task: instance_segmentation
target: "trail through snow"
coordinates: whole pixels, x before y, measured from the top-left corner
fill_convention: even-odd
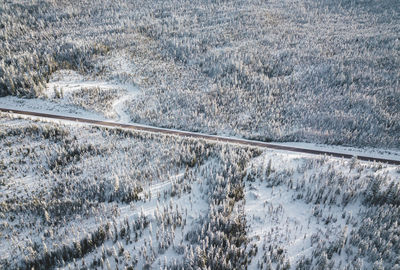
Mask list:
[[[54,74],[52,80],[48,84],[45,94],[49,97],[55,96],[55,90],[63,91],[63,98],[66,103],[68,97],[74,92],[84,88],[96,88],[107,91],[108,90],[119,90],[122,95],[113,102],[112,109],[117,115],[117,122],[122,123],[130,123],[130,117],[128,113],[126,113],[127,106],[127,102],[133,99],[139,92],[139,88],[133,84],[123,83],[116,81],[89,80],[75,71],[67,70],[60,70]]]
[[[135,86],[127,86],[126,91],[127,89],[127,94],[123,96],[116,100],[113,104],[113,110],[117,113],[118,117],[118,122],[123,123],[130,123],[131,119],[128,113],[126,113],[127,106],[126,102],[131,100],[139,93],[139,89]]]

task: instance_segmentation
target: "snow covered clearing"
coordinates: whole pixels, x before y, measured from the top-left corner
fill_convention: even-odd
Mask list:
[[[130,122],[130,119],[126,112],[126,102],[130,101],[139,93],[139,89],[132,84],[115,81],[107,81],[91,80],[71,70],[62,70],[55,73],[47,86],[47,89],[44,95],[59,103],[76,105],[86,109],[102,113],[109,118],[116,119],[120,122]]]
[[[377,158],[384,158],[396,160],[400,160],[400,150],[396,149],[375,148],[371,147],[364,147],[358,148],[349,146],[333,145],[310,143],[288,142],[282,143],[270,143],[275,145],[292,146],[294,147],[307,149],[316,150],[346,154],[357,156],[367,156]]]

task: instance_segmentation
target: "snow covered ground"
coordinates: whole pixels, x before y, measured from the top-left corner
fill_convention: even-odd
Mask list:
[[[107,81],[95,80],[85,77],[74,71],[68,70],[61,70],[53,74],[52,78],[48,84],[42,98],[38,99],[28,99],[9,96],[0,98],[0,107],[8,109],[17,109],[29,111],[79,117],[100,120],[111,120],[123,123],[130,123],[130,118],[126,111],[127,110],[126,103],[134,98],[139,93],[139,89],[135,85],[128,83],[122,83],[118,81]]]
[[[254,0],[212,1],[205,0],[65,1],[43,1],[7,1],[2,3],[0,29],[0,96],[0,107],[124,123],[136,122],[149,125],[267,141],[289,141],[275,144],[400,160],[399,56],[400,5],[397,0],[350,1],[346,0]],[[50,269],[272,269],[400,269],[400,167],[383,164],[268,150],[180,137],[33,118],[0,113],[0,269]]]
[[[340,269],[351,266],[357,269],[369,269],[373,267],[396,268],[399,248],[395,235],[400,233],[397,223],[400,213],[400,168],[396,166],[268,150],[248,149],[239,146],[115,129],[83,126],[79,124],[35,121],[2,113],[0,119],[0,237],[1,263],[6,269],[18,266],[35,266],[39,269],[52,265],[67,269],[82,268],[133,267],[144,268],[193,269],[197,266],[226,269],[241,268],[248,264],[248,269],[265,269],[269,266],[310,269]]]
[[[348,154],[356,156],[362,156],[360,155],[368,156],[376,158],[385,158],[389,159],[400,160],[400,150],[396,149],[387,149],[367,147],[359,148],[349,146],[331,145],[310,143],[288,142],[283,143],[271,143],[276,145],[293,146],[293,147],[309,149],[316,150],[331,152],[335,152],[343,154]]]
[[[0,97],[0,105],[2,108],[23,110],[36,112],[40,112],[58,115],[63,115],[75,117],[81,117],[99,120],[105,120],[105,117],[99,113],[92,112],[76,106],[72,106],[69,104],[62,104],[46,99],[30,99],[20,98],[13,96],[9,96],[5,97]]]
[[[361,263],[361,269],[371,269],[375,261],[360,254],[355,255],[351,252],[354,247],[351,240],[351,235],[357,235],[360,227],[365,222],[367,209],[371,205],[366,205],[363,193],[368,185],[369,181],[382,177],[389,182],[400,183],[400,171],[398,166],[379,166],[366,162],[354,164],[349,160],[336,160],[332,158],[306,158],[302,155],[266,152],[251,162],[249,166],[249,176],[246,182],[246,205],[245,210],[249,229],[248,236],[251,241],[251,245],[257,245],[258,252],[249,268],[254,269],[268,269],[279,264],[283,265],[298,266],[300,262],[306,262],[306,269],[313,267],[321,269],[342,269],[358,259]],[[346,195],[347,188],[351,190],[351,196]]]
[[[1,265],[7,268],[23,267],[41,269],[56,265],[63,268],[80,268],[86,265],[115,268],[131,266],[141,268],[150,267],[170,267],[201,263],[205,248],[215,246],[214,242],[224,235],[230,239],[235,237],[226,234],[224,226],[213,229],[215,236],[209,235],[214,222],[221,226],[226,222],[233,222],[236,216],[229,212],[234,203],[224,207],[223,218],[215,215],[215,208],[229,202],[224,199],[219,202],[214,199],[220,195],[221,184],[231,185],[233,191],[239,183],[235,180],[240,172],[230,172],[232,179],[219,176],[233,170],[242,155],[248,158],[252,151],[197,141],[106,128],[86,127],[72,123],[61,124],[27,120],[2,113],[0,119],[0,161],[0,235]],[[226,263],[215,258],[215,264]],[[226,251],[214,249],[221,255]],[[210,242],[204,242],[207,234]],[[211,256],[207,263],[211,265]],[[219,183],[213,180],[220,178]]]

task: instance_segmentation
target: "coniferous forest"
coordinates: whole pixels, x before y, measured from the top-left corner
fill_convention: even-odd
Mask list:
[[[3,269],[154,269],[244,269],[399,269],[400,168],[382,164],[324,157],[310,157],[203,141],[114,129],[65,125],[21,119],[2,114],[0,125],[1,150],[0,177],[0,233],[1,265]]]
[[[399,148],[400,142],[399,76],[400,62],[399,54],[400,8],[397,0],[377,0],[363,1],[335,0],[267,1],[255,0],[137,1],[121,0],[109,2],[101,0],[76,2],[46,0],[2,1],[0,9],[0,96],[13,95],[32,98],[44,95],[46,84],[57,70],[74,70],[88,77],[103,80],[117,80],[137,85],[141,90],[139,95],[128,103],[129,118],[134,122],[195,131],[225,134],[268,141],[300,141],[343,145]],[[133,65],[128,71],[118,66],[116,73],[113,63],[122,58]]]
[[[348,151],[354,158],[348,159],[254,147],[233,143],[68,121],[18,115],[0,111],[0,269],[255,269],[347,269],[400,270],[400,166],[359,160],[356,155],[373,155],[400,160],[400,5],[397,0],[117,0],[0,0],[0,108],[22,110],[124,123],[131,123],[269,142],[320,148],[327,151]]]

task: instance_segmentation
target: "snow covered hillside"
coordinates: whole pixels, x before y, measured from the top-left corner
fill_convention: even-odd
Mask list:
[[[331,158],[326,158],[241,147],[198,140],[115,129],[88,127],[72,123],[64,125],[18,118],[2,113],[0,119],[0,268],[45,269],[53,268],[70,269],[248,269],[339,269],[398,269],[400,264],[400,229],[398,222],[400,215],[400,167]]]

